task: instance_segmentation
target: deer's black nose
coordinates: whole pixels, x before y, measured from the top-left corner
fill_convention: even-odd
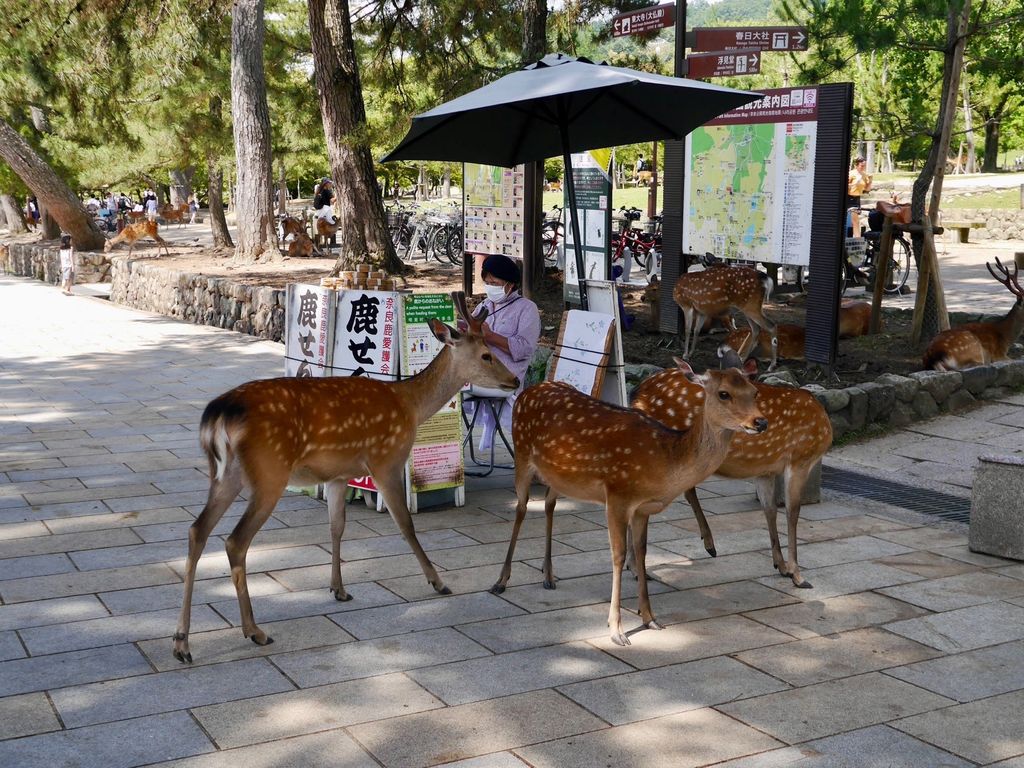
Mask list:
[[[763,417],[759,417],[754,420],[754,424],[755,428],[758,433],[762,433],[767,430],[768,426],[768,420]]]

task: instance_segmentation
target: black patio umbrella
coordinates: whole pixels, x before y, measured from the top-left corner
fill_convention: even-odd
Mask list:
[[[661,139],[680,139],[716,116],[759,98],[760,94],[726,88],[694,80],[652,74],[552,53],[540,61],[415,117],[411,129],[401,143],[381,161],[426,160],[472,162],[508,167],[559,155],[563,157],[577,272],[583,282],[584,266],[570,154],[587,150]],[[585,290],[581,290],[581,299],[586,309]]]

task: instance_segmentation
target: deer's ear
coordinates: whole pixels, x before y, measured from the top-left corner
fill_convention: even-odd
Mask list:
[[[682,370],[685,372],[693,372],[693,370],[689,363],[682,359],[678,357],[673,356],[673,361],[676,365],[678,369]]]
[[[449,326],[438,319],[434,318],[427,322],[434,336],[442,343],[448,346],[454,346],[461,338],[461,334],[456,329]]]
[[[758,372],[758,362],[756,358],[750,358],[745,363],[742,370],[749,378],[755,377]]]

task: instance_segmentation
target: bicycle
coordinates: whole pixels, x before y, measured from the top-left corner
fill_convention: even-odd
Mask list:
[[[564,209],[560,206],[554,205],[550,214],[547,214],[542,226],[541,238],[542,242],[542,250],[546,267],[556,267],[558,260],[559,243],[564,240],[564,228],[563,219]]]
[[[660,224],[661,217],[653,217],[651,221],[654,232],[646,232],[632,228],[632,222],[639,220],[642,215],[640,209],[634,207],[628,208],[620,207],[622,225],[619,231],[611,233],[612,263],[624,259],[625,251],[628,247],[632,258],[643,268],[648,281],[653,274],[660,274],[660,267],[662,242],[661,235],[656,231]]]

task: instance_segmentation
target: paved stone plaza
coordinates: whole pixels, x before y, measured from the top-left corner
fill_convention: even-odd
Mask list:
[[[324,504],[300,495],[287,496],[255,540],[248,562],[256,618],[276,641],[262,648],[243,639],[222,541],[244,507],[239,501],[217,527],[199,567],[191,640],[195,665],[181,666],[171,655],[189,526],[206,499],[207,477],[196,434],[206,401],[242,381],[281,373],[282,346],[110,305],[25,279],[0,276],[0,767],[126,768],[153,765],[181,768],[452,765],[460,768],[690,766],[998,766],[1024,768],[1024,564],[970,553],[965,527],[832,493],[802,511],[800,562],[813,590],[799,590],[773,572],[764,520],[748,483],[713,479],[701,487],[720,556],[706,556],[689,510],[677,503],[651,524],[652,603],[665,631],[633,631],[628,648],[610,644],[606,623],[611,566],[601,507],[562,500],[555,522],[556,591],[542,589],[543,515],[538,492],[521,538],[509,588],[501,597],[488,594],[504,556],[515,505],[507,473],[471,484],[465,508],[424,511],[415,518],[421,542],[455,594],[436,598],[389,517],[353,504],[343,546],[343,574],[354,600],[335,603],[328,590],[329,534]],[[1024,396],[1017,395],[865,445],[838,449],[829,462],[859,471],[907,469],[909,475],[947,479],[963,495],[977,454],[1024,450]],[[626,604],[634,604],[635,582],[625,579]]]

